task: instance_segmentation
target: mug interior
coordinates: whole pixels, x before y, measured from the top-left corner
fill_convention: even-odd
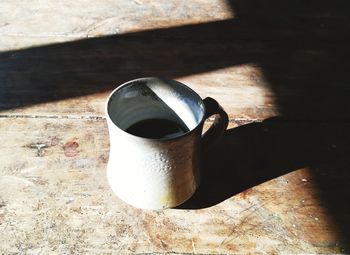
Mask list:
[[[126,131],[132,126],[143,121],[152,120],[164,120],[174,122],[180,126],[185,127],[186,132],[182,133],[175,133],[171,136],[165,138],[172,138],[186,134],[197,127],[201,122],[204,116],[204,105],[202,99],[193,90],[181,83],[173,80],[169,80],[153,78],[143,78],[127,82],[123,85],[112,92],[107,103],[107,113],[114,124],[122,130]]]

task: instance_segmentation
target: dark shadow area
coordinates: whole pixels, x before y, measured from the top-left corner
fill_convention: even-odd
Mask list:
[[[173,78],[210,71],[220,68],[252,62],[262,69],[283,119],[267,120],[261,123],[250,124],[228,130],[221,141],[204,157],[201,187],[192,199],[181,207],[189,209],[203,208],[214,205],[248,188],[302,167],[310,168],[319,187],[320,199],[334,219],[345,244],[350,244],[350,176],[349,121],[350,78],[348,74],[350,54],[350,2],[345,0],[325,1],[230,0],[230,4],[235,15],[235,19],[113,36],[89,39],[66,43],[0,53],[0,110],[9,109],[106,91],[125,81],[142,76],[159,76]]]
[[[244,44],[255,48],[258,53],[254,55],[254,63],[261,67],[274,95],[281,114],[286,118],[297,120],[349,120],[350,115],[348,111],[350,92],[349,88],[350,78],[348,74],[350,51],[349,45],[350,39],[350,3],[344,0],[328,1],[294,1],[280,2],[276,0],[263,1],[259,0],[230,0],[231,6],[242,26],[246,28],[252,36],[252,40],[247,40]]]
[[[340,245],[346,251],[350,251],[350,190],[349,186],[350,176],[350,137],[349,130],[350,78],[348,74],[350,51],[350,3],[343,1],[290,1],[286,2],[250,0],[246,1],[234,0],[230,2],[242,29],[252,36],[244,40],[244,47],[256,50],[252,61],[261,67],[273,93],[282,118],[265,120],[264,122],[245,125],[227,131],[219,144],[203,157],[202,178],[202,185],[192,199],[185,203],[181,208],[192,209],[205,208],[216,204],[251,187],[300,168],[308,167],[317,183],[320,202],[326,209],[336,224],[335,228],[343,239]]]

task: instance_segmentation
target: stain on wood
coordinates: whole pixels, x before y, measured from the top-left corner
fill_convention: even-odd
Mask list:
[[[68,157],[73,157],[77,155],[79,153],[78,149],[79,145],[78,142],[77,142],[73,140],[74,141],[69,141],[65,143],[63,147],[64,151],[64,155]]]

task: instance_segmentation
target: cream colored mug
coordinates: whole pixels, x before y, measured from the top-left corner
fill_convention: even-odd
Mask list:
[[[111,188],[120,199],[136,207],[146,209],[160,209],[178,206],[190,198],[198,187],[200,174],[199,167],[201,151],[221,136],[228,124],[228,116],[219,104],[212,98],[201,99],[199,95],[179,81],[150,77],[129,81],[118,87],[110,94],[106,103],[106,113],[110,139],[110,152],[107,170],[107,177]],[[213,115],[217,116],[211,127],[202,135],[204,120]]]

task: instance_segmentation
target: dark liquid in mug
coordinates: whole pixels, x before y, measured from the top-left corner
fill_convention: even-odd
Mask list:
[[[143,120],[134,124],[129,127],[126,131],[127,132],[136,136],[146,138],[157,139],[173,137],[179,136],[189,131],[187,127],[179,124],[173,121],[165,119],[146,119],[148,120]]]

